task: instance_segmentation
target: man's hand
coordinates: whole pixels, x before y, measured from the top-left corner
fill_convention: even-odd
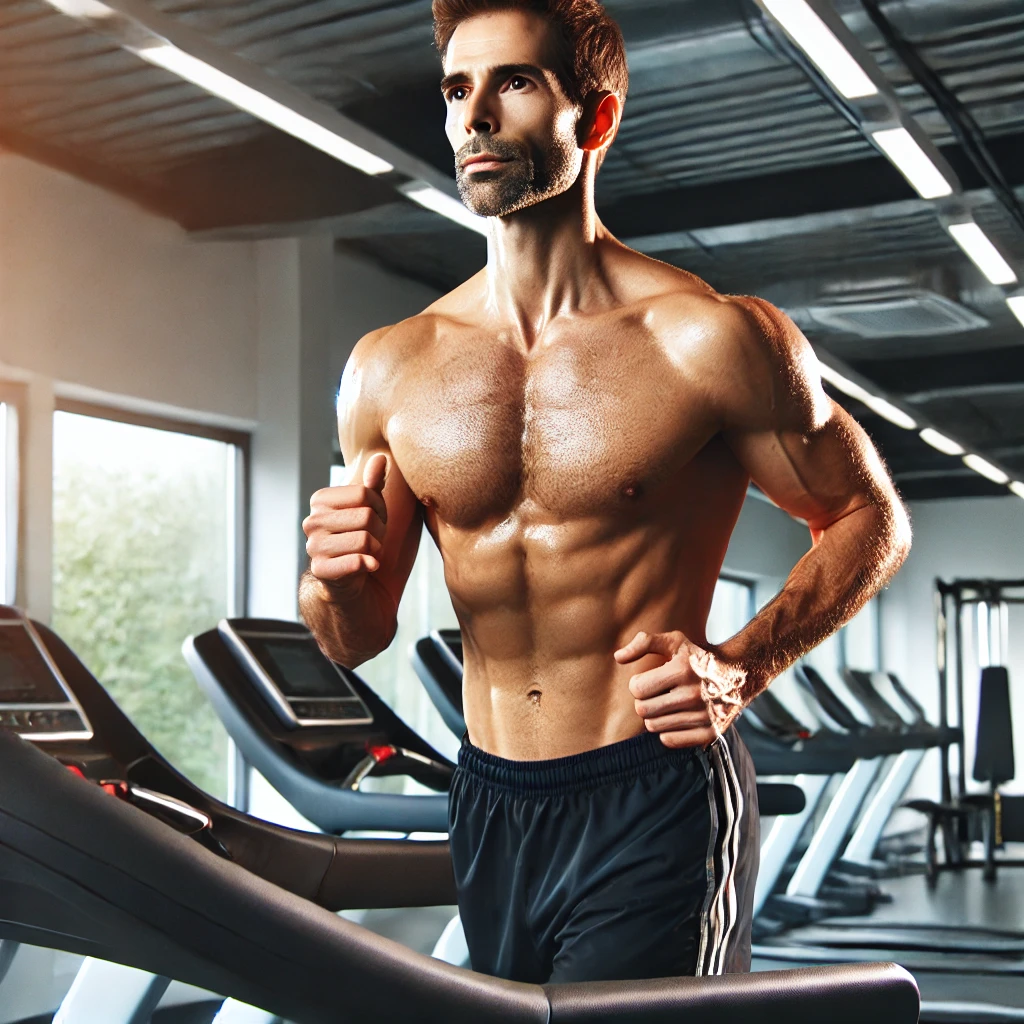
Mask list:
[[[665,745],[673,748],[706,747],[726,731],[745,706],[744,693],[748,679],[743,669],[726,663],[709,651],[691,642],[679,631],[650,634],[640,631],[629,644],[615,652],[614,657],[619,664],[630,664],[649,654],[655,654],[667,659],[663,664],[633,676],[629,685],[637,713],[644,720],[647,730],[658,734]]]
[[[370,457],[364,468],[363,483],[324,488],[316,492],[311,499],[311,512],[302,525],[307,538],[306,550],[311,559],[310,572],[323,586],[327,599],[349,600],[361,594],[368,574],[376,571],[380,565],[379,558],[386,532],[387,512],[383,491],[388,465],[387,455],[377,453]]]

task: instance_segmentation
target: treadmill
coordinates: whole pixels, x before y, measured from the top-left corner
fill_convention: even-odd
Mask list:
[[[694,1024],[737,1024],[757,1016],[809,1024],[826,1016],[840,1023],[912,1024],[918,1017],[919,997],[912,977],[894,964],[861,964],[751,975],[594,984],[528,985],[489,978],[425,957],[340,918],[333,911],[352,907],[429,905],[451,901],[453,885],[446,843],[350,838],[300,832],[260,821],[204,794],[176,771],[150,746],[66,645],[51,631],[8,607],[0,607],[0,940],[32,943],[125,964],[242,1000],[299,1024],[335,1024],[339,1019],[434,1022],[534,1022],[544,1024],[688,1020]],[[349,788],[345,803],[364,796]]]
[[[916,874],[881,882],[884,889],[899,891],[891,908],[866,917],[836,917],[788,930],[778,936],[764,937],[755,945],[754,955],[761,965],[776,966],[782,963],[812,963],[840,959],[857,960],[890,955],[916,974],[925,996],[924,1019],[953,1020],[960,1022],[1024,1019],[1018,1007],[1024,1006],[1024,933],[1015,929],[944,923],[923,918],[923,912],[903,908],[902,902],[912,897],[924,908],[925,876]],[[814,683],[808,689],[811,700],[821,699],[816,710],[820,716],[859,724],[862,738],[870,739],[872,734],[820,674],[805,672],[805,679]],[[877,701],[888,702],[886,692],[872,673],[854,676],[854,694],[864,694],[863,706],[881,708]],[[889,704],[893,724],[917,713]],[[946,737],[941,729],[931,729],[925,721],[920,736],[931,731],[930,746]],[[888,693],[904,702],[895,686]],[[953,886],[957,881],[950,875],[945,882]]]

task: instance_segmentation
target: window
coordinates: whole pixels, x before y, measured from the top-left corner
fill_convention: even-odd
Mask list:
[[[717,581],[706,629],[706,635],[709,642],[713,644],[720,643],[730,638],[742,629],[754,615],[755,594],[754,583],[743,580],[724,576]]]
[[[9,522],[8,491],[9,458],[8,453],[8,423],[9,405],[0,401],[0,604],[10,604],[13,599],[13,588],[9,579],[10,554],[9,550],[10,530]]]
[[[221,617],[238,613],[237,509],[244,438],[198,436],[178,430],[110,419],[65,409],[54,414],[53,625],[155,747],[182,772],[209,793],[224,799],[227,787],[228,741],[225,731],[194,680],[180,653],[185,636],[210,629]]]
[[[24,397],[16,385],[0,382],[0,604],[13,604],[16,599],[19,509],[19,421],[18,414]]]

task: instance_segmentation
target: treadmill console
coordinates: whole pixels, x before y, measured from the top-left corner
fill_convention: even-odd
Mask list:
[[[30,622],[23,618],[2,618],[0,622],[0,726],[34,742],[78,740],[89,740],[93,734],[92,728],[55,663]]]
[[[345,670],[325,657],[309,631],[274,632],[248,628],[237,620],[222,619],[218,625],[218,631],[258,691],[283,724],[290,728],[317,726],[349,726],[373,724],[374,717],[344,674]]]

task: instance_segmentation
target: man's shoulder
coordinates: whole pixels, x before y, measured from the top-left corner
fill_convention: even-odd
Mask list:
[[[697,276],[687,271],[645,258],[645,293],[638,303],[652,329],[668,344],[675,342],[686,345],[692,352],[695,339],[700,339],[704,347],[720,355],[757,357],[787,360],[807,344],[800,331],[788,316],[768,301],[759,297],[721,293]]]

